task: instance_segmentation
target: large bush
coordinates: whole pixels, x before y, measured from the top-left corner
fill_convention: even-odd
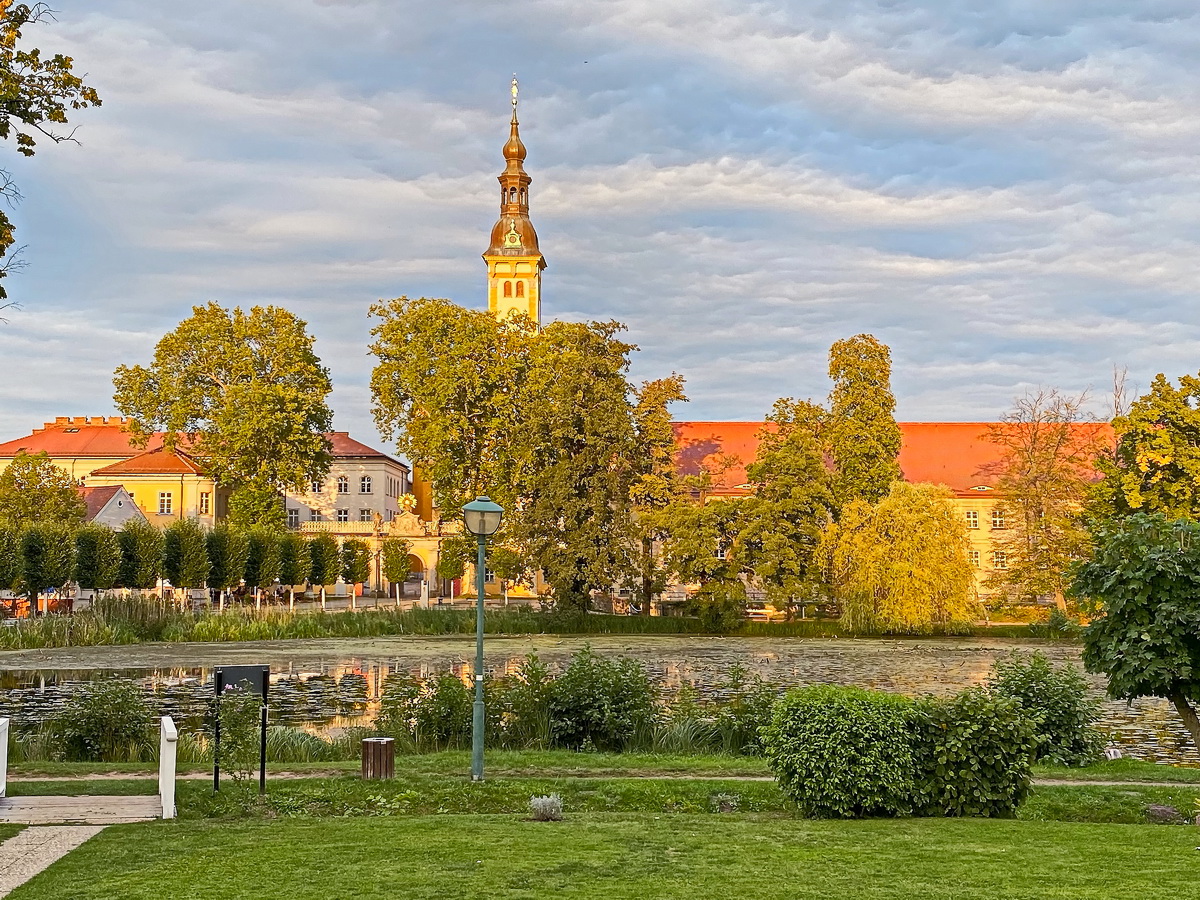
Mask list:
[[[129,679],[104,679],[88,683],[70,698],[50,724],[66,760],[115,762],[134,761],[151,758],[153,750],[153,712],[140,687]]]
[[[916,763],[914,757],[914,721],[917,711],[913,701],[897,695],[849,687],[815,686],[791,690],[775,705],[772,719],[763,736],[764,751],[782,789],[796,803],[803,814],[815,817],[851,817],[909,815],[917,792]]]
[[[606,659],[597,656],[588,648],[575,654],[567,668],[554,681],[550,691],[550,726],[552,743],[556,746],[579,750],[621,751],[648,740],[656,713],[654,692],[645,669],[635,661],[626,658]]]
[[[947,700],[930,700],[922,703],[915,724],[918,794],[913,804],[918,814],[932,816],[1011,817],[1027,796],[1031,780],[1030,764],[1037,741],[1034,724],[1015,700],[993,694],[982,688],[971,688]]]
[[[1055,667],[1040,651],[1029,655],[1016,652],[994,663],[988,685],[993,693],[1016,701],[1035,724],[1038,742],[1035,751],[1035,760],[1044,759],[1059,765],[1072,766],[1088,765],[1098,759],[1104,746],[1104,736],[1093,726],[1099,715],[1099,703],[1088,696],[1088,684],[1082,673],[1076,668],[1067,664]]]
[[[448,673],[428,679],[415,702],[414,713],[416,741],[420,749],[448,749],[469,747],[471,740],[473,697],[471,691],[457,676]]]

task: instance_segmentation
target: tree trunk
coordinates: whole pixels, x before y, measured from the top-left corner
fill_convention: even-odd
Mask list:
[[[643,570],[641,580],[641,608],[640,612],[642,616],[650,616],[653,592],[653,575],[651,571],[653,547],[652,540],[648,537],[642,537]]]
[[[289,611],[294,613],[295,605],[295,595],[294,586],[289,586]]]
[[[1169,699],[1175,707],[1198,750],[1200,750],[1200,718],[1198,718],[1196,710],[1192,707],[1182,692],[1176,690],[1170,694]]]

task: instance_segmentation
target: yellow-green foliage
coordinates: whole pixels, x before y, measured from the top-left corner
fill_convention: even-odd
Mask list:
[[[922,633],[936,627],[973,621],[979,614],[972,569],[967,556],[968,535],[947,489],[937,485],[894,482],[887,496],[873,506],[861,500],[848,503],[839,522],[829,527],[823,540],[823,554],[833,589],[843,608],[843,620],[850,630],[860,633]]]

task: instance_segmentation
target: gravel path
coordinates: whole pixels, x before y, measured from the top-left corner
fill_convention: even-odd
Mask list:
[[[72,825],[68,826],[34,826],[26,828],[16,835],[0,844],[0,897],[7,896],[10,892],[101,831],[104,826],[92,825]]]

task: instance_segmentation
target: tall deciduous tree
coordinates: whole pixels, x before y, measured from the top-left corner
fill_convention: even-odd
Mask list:
[[[346,584],[351,586],[367,582],[370,578],[370,551],[366,543],[359,539],[348,539],[343,542],[341,549],[341,575]]]
[[[163,573],[174,588],[188,590],[205,586],[210,573],[210,559],[207,551],[204,528],[194,519],[181,519],[172,523],[163,533]]]
[[[0,519],[15,526],[62,523],[72,524],[81,522],[86,512],[86,506],[78,490],[78,483],[63,469],[53,464],[45,452],[29,454],[19,450],[11,464],[0,474]]]
[[[95,89],[86,85],[73,71],[73,59],[61,54],[42,54],[40,49],[22,46],[23,32],[26,26],[40,22],[52,16],[50,8],[46,3],[16,4],[11,0],[0,0],[0,98],[0,139],[15,139],[17,152],[25,156],[34,156],[37,138],[47,138],[56,143],[73,140],[73,131],[63,131],[55,127],[68,124],[68,112],[101,105],[101,101]],[[0,257],[4,257],[14,242],[14,227],[7,215],[0,208]],[[11,205],[21,198],[10,172],[0,169],[0,195]],[[11,256],[0,267],[0,279],[6,275],[13,265]],[[8,295],[0,285],[0,301]]]
[[[282,565],[282,536],[274,529],[263,526],[253,526],[246,533],[248,543],[244,577],[247,585],[257,589],[272,588],[276,579],[280,577]]]
[[[21,534],[21,568],[19,584],[28,598],[31,613],[36,613],[38,606],[38,593],[44,590],[61,588],[70,581],[73,573],[74,555],[73,533],[69,526],[58,524],[25,527]]]
[[[861,633],[923,633],[938,625],[972,622],[978,615],[979,606],[974,594],[974,576],[967,554],[968,535],[947,488],[930,484],[912,484],[896,481],[887,497],[873,506],[860,499],[843,508],[841,519],[827,530],[824,547],[830,583],[843,609],[844,621],[851,630]]]
[[[1006,528],[993,535],[995,547],[1006,554],[1007,568],[992,570],[986,585],[1005,602],[1028,601],[1050,596],[1064,609],[1070,566],[1088,554],[1088,536],[1082,512],[1096,478],[1096,464],[1105,447],[1109,426],[1091,420],[1085,410],[1086,395],[1068,396],[1053,390],[1038,390],[1017,399],[1000,421],[989,426],[986,438],[1001,449],[1000,459],[990,468]]]
[[[209,572],[207,583],[210,588],[220,591],[223,599],[225,592],[238,586],[245,576],[250,552],[250,540],[246,531],[222,523],[205,534],[205,546],[209,561]]]
[[[809,402],[784,399],[776,403],[761,435],[756,461],[747,469],[750,481],[757,487],[754,496],[744,501],[740,538],[747,568],[752,571],[773,603],[790,610],[809,596],[821,579],[817,552],[825,526],[829,523],[834,501],[818,433],[823,410]]]
[[[1096,488],[1096,500],[1090,511],[1093,517],[1101,520],[1141,512],[1151,513],[1160,512],[1170,517],[1197,517],[1200,513],[1200,376],[1182,376],[1177,387],[1160,373],[1155,378],[1148,392],[1134,401],[1126,414],[1117,416],[1112,422],[1117,438],[1115,451],[1100,458],[1099,466],[1105,478]]]
[[[232,489],[231,507],[242,524],[278,525],[283,516],[282,492],[299,489],[327,473],[331,461],[329,441],[325,435],[332,427],[332,414],[325,400],[332,388],[328,372],[316,355],[306,323],[285,309],[273,306],[228,310],[214,303],[193,308],[193,314],[158,342],[151,366],[117,367],[114,400],[119,410],[131,418],[131,432],[144,442],[154,430],[166,431],[168,445],[189,437],[189,451],[203,461],[210,474]]]
[[[340,575],[341,560],[340,549],[337,541],[331,534],[319,533],[308,544],[310,565],[309,578],[310,583],[320,588],[322,605],[324,605],[326,586],[335,582]]]
[[[371,352],[378,358],[371,380],[375,420],[381,433],[396,440],[400,451],[417,462],[424,476],[432,485],[435,504],[448,516],[454,516],[464,503],[484,493],[511,511],[519,494],[520,476],[526,461],[523,414],[530,345],[527,321],[518,317],[499,322],[489,313],[465,309],[446,300],[401,298],[374,305],[370,314],[380,321],[372,330]]]
[[[839,507],[858,499],[872,504],[887,495],[893,482],[902,476],[897,460],[901,445],[901,432],[894,418],[895,400],[891,390],[891,357],[889,348],[872,335],[861,334],[832,344],[829,356],[829,374],[833,382],[823,436],[834,466],[833,491]]]
[[[660,537],[664,567],[682,584],[696,586],[696,591],[685,607],[716,630],[723,630],[744,616],[747,596],[742,577],[746,569],[746,555],[741,536],[746,506],[741,500],[714,500],[700,505],[684,498],[649,514]]]
[[[1112,698],[1130,700],[1145,696],[1163,697],[1173,704],[1196,745],[1200,750],[1200,723],[1195,706],[1200,702],[1200,525],[1189,519],[1172,519],[1162,513],[1137,513],[1115,520],[1099,528],[1090,558],[1076,569],[1072,590],[1078,598],[1099,608],[1084,633],[1083,659],[1087,670],[1108,675],[1108,692]]]
[[[399,587],[410,574],[411,568],[409,557],[411,550],[411,544],[406,540],[396,537],[387,537],[383,539],[381,548],[382,558],[381,563],[384,576],[391,585],[397,585],[397,599],[399,599]]]
[[[629,557],[631,461],[637,448],[626,372],[629,353],[636,348],[616,338],[623,327],[614,322],[584,324],[556,322],[546,327],[532,343],[525,420],[531,456],[520,509],[512,531],[533,567],[541,570],[554,589],[555,602],[565,608],[586,609],[591,590],[610,587],[630,570]]]
[[[21,568],[20,533],[18,529],[0,523],[0,590],[10,590],[16,586],[20,578]]]
[[[636,575],[641,615],[650,615],[653,598],[664,589],[668,574],[654,546],[661,536],[656,530],[654,512],[665,508],[680,497],[682,486],[675,459],[677,448],[670,410],[671,403],[687,402],[682,375],[673,374],[667,378],[643,382],[636,394],[633,410],[633,420],[636,445],[633,456],[633,471],[630,495],[633,510],[633,534]]]
[[[98,591],[107,590],[115,586],[120,576],[122,557],[121,545],[117,533],[103,525],[92,523],[81,527],[75,535],[75,552],[74,581],[82,588]]]
[[[164,533],[143,519],[135,518],[125,523],[118,535],[121,553],[121,562],[117,584],[121,587],[140,590],[154,589],[163,570],[164,548]]]

